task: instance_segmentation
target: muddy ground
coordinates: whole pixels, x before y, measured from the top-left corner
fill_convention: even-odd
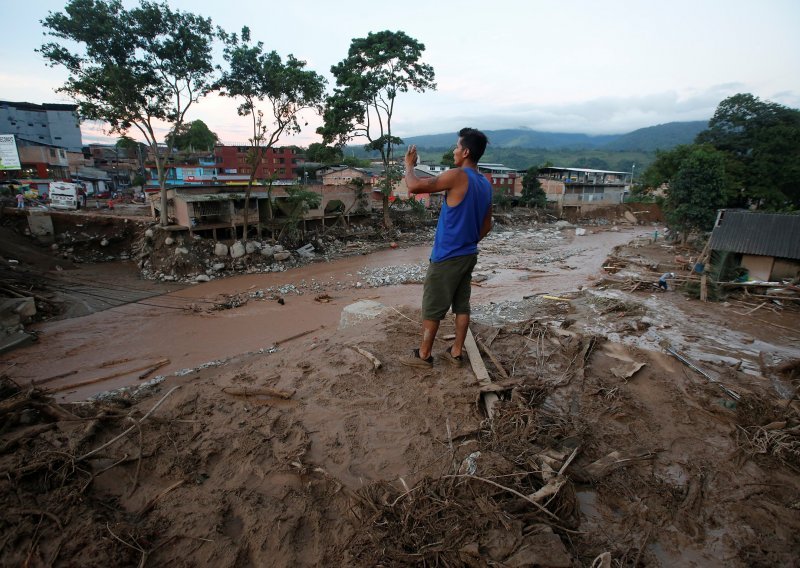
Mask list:
[[[794,566],[800,550],[800,423],[795,400],[800,352],[797,310],[788,301],[753,310],[751,299],[730,297],[723,303],[700,303],[679,291],[625,290],[601,270],[609,254],[637,259],[645,280],[672,262],[676,250],[647,238],[653,228],[587,227],[589,235],[576,238],[573,229],[540,225],[498,231],[485,242],[473,292],[475,334],[494,385],[479,385],[470,367],[453,368],[438,359],[432,370],[407,369],[397,362],[419,340],[419,266],[424,265],[426,247],[409,247],[289,271],[217,280],[147,301],[162,307],[130,304],[85,317],[39,324],[40,342],[3,358],[8,377],[0,397],[0,498],[3,508],[0,556],[3,565],[137,565],[294,566],[298,565],[585,566]],[[359,299],[384,305],[377,317],[339,320],[342,309]],[[121,380],[140,385],[158,372],[164,374],[143,388],[118,390],[86,402],[86,397]],[[488,420],[479,399],[482,389],[500,394],[493,418]],[[715,383],[664,351],[665,345],[691,358]],[[441,338],[434,351],[441,354],[449,342]],[[453,332],[447,319],[439,337]],[[33,389],[30,382],[53,379]]]

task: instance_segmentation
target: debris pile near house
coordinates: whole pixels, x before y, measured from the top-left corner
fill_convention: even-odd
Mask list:
[[[154,226],[144,231],[134,247],[143,278],[187,282],[201,282],[232,274],[278,272],[312,262],[327,261],[342,257],[369,253],[387,246],[386,237],[373,230],[361,231],[354,227],[347,231],[329,231],[323,236],[310,235],[308,241],[298,247],[291,247],[266,241],[237,241],[232,244],[189,236],[183,233],[174,234]],[[425,241],[432,234],[428,228],[419,232],[402,234],[398,229],[392,232],[392,238],[402,238],[406,244]]]

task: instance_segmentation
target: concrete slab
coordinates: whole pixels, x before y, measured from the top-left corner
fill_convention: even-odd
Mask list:
[[[339,329],[343,329],[354,326],[363,321],[367,320],[374,319],[380,316],[385,308],[385,304],[371,300],[361,300],[345,307],[343,310],[340,318]]]
[[[12,334],[0,336],[0,354],[4,353],[31,343],[36,340],[34,336],[25,332],[16,332]]]

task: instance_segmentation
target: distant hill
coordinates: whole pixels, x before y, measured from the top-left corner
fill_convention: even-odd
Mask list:
[[[616,139],[619,135],[608,135],[592,136],[576,133],[555,133],[535,131],[530,129],[506,129],[502,130],[485,130],[492,147],[501,148],[574,149],[586,149],[599,147]],[[414,144],[419,147],[447,149],[454,144],[455,137],[453,133],[409,137],[404,139],[405,144]]]
[[[587,150],[592,149],[612,151],[637,151],[652,152],[658,149],[668,149],[678,145],[692,143],[699,132],[707,128],[707,121],[696,121],[692,122],[675,122],[639,129],[629,133],[620,135],[601,135],[591,136],[586,134],[541,132],[525,128],[519,129],[489,130],[485,131],[490,140],[490,146],[494,148],[515,148],[557,150]],[[404,138],[404,144],[414,144],[421,148],[445,150],[452,147],[455,137],[453,133],[416,136]]]
[[[673,122],[639,129],[620,136],[604,145],[601,149],[617,151],[645,151],[650,152],[661,149],[666,150],[682,144],[691,144],[697,135],[708,127],[708,121],[694,121],[692,122]]]

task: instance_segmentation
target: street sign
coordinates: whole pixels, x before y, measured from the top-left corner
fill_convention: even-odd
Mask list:
[[[10,135],[0,134],[0,171],[15,170],[21,170],[21,165],[17,149],[14,135]]]

